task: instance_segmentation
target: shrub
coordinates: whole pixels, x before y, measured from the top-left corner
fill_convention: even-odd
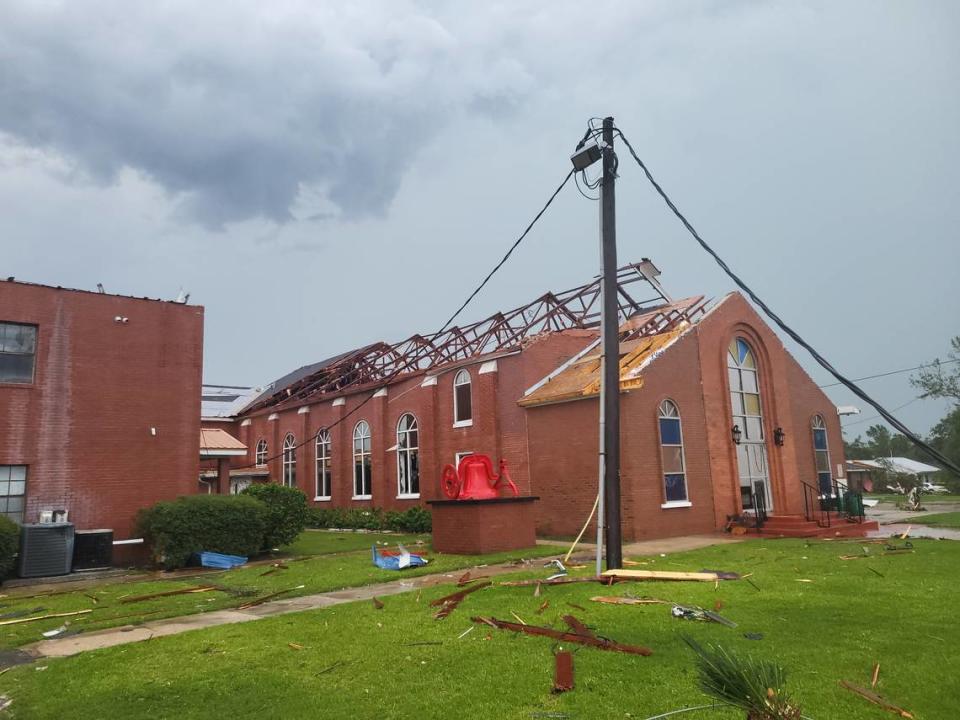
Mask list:
[[[432,528],[431,513],[425,508],[417,506],[404,511],[384,511],[379,508],[366,509],[354,508],[309,508],[308,513],[307,526],[315,528],[332,528],[378,530],[388,530],[412,533],[429,533]]]
[[[138,531],[151,547],[154,560],[167,570],[185,566],[195,552],[208,551],[247,556],[255,555],[262,547],[268,524],[268,509],[265,504],[251,497],[218,495],[195,495],[158,503],[139,512],[137,522]]]
[[[307,499],[302,491],[274,483],[252,484],[241,493],[264,503],[268,507],[267,526],[264,541],[264,548],[276,548],[288,545],[296,540],[307,524]]]
[[[7,576],[8,572],[14,567],[15,557],[19,547],[20,527],[15,523],[4,516],[0,516],[0,580]]]

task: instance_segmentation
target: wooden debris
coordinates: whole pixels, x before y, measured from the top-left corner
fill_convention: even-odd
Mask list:
[[[523,625],[527,625],[527,623],[518,615],[515,612],[511,611],[511,615],[520,623]]]
[[[541,583],[537,583],[533,594],[534,597],[540,597],[541,593]]]
[[[7,620],[0,622],[0,626],[4,626],[18,624],[27,623],[36,621],[81,615],[87,614],[93,612],[92,608],[78,611],[52,614]]]
[[[615,596],[596,596],[589,599],[594,602],[598,602],[607,604],[626,605],[666,604],[671,604],[670,602],[655,598],[646,597],[638,598]]]
[[[499,585],[510,587],[526,587],[538,585],[549,586],[585,582],[605,582],[607,579],[601,580],[595,577],[570,577],[566,576],[552,580],[534,579],[515,581],[508,581],[500,582]]]
[[[871,689],[875,689],[879,678],[880,664],[878,661],[873,668],[871,683]]]
[[[714,582],[721,578],[716,572],[686,572],[641,570],[615,569],[602,572],[602,578],[614,578],[620,580],[650,580]]]
[[[296,590],[303,589],[306,585],[300,585],[294,587],[274,592],[256,599],[252,600],[237,607],[238,610],[242,610],[257,606],[279,596],[292,592]]]
[[[866,566],[868,570],[869,570],[878,576],[882,578],[886,577],[881,573],[873,568],[869,566]]]
[[[185,594],[202,593],[220,589],[212,585],[202,585],[193,587],[167,591],[143,595],[127,597],[119,601],[122,604],[126,604],[150,600],[165,597]]]
[[[797,582],[808,583],[813,583],[813,580],[809,579],[801,578],[799,578],[794,580]]]
[[[304,646],[300,644],[291,642],[289,642],[288,645],[291,649],[298,650],[303,650]]]
[[[558,651],[555,655],[555,673],[553,689],[554,694],[568,691],[574,689],[574,680],[573,657],[572,653],[568,651]]]
[[[912,529],[912,525],[908,525],[906,530],[900,535],[900,539],[905,540],[908,536]]]
[[[339,661],[335,663],[322,670],[317,673],[318,676],[330,672],[340,666],[344,665],[344,661]]]
[[[899,717],[911,719],[915,717],[912,713],[891,703],[872,691],[857,686],[845,680],[841,680],[840,685],[846,689],[862,697],[872,703],[888,711],[897,714]]]
[[[586,637],[594,638],[596,637],[592,630],[591,630],[578,619],[571,615],[564,615],[562,618],[565,623],[577,634]]]
[[[724,605],[723,601],[719,599],[717,599],[714,603],[714,611],[719,611],[723,609]]]
[[[476,626],[472,624],[469,628],[459,635],[457,639],[461,639],[474,630]]]
[[[285,570],[290,568],[287,565],[280,562],[271,564],[268,570],[260,574],[261,577],[273,574],[279,570]]]
[[[547,637],[567,642],[585,645],[604,650],[621,652],[638,655],[648,656],[653,653],[649,648],[624,644],[609,640],[581,635],[575,633],[556,630],[552,628],[519,624],[500,620],[494,618],[472,617],[472,621],[486,624],[499,629],[539,636]]]
[[[461,586],[465,585],[471,581],[471,574],[469,570],[459,578],[457,582],[457,586]]]
[[[756,590],[759,592],[760,590],[759,586],[758,586],[750,579],[745,576],[744,577],[743,579],[746,579],[749,584]]]
[[[372,597],[371,599],[375,609],[380,610],[384,609],[384,603],[375,597]]]
[[[430,606],[437,607],[441,607],[434,615],[434,619],[445,619],[462,602],[467,595],[490,585],[493,584],[489,581],[479,582],[449,595],[434,600],[430,602]]]
[[[536,614],[541,615],[549,606],[549,600],[544,600],[544,601],[539,607],[536,612]]]
[[[95,605],[99,603],[99,599],[92,595],[88,594],[84,594],[84,596],[91,600]]]

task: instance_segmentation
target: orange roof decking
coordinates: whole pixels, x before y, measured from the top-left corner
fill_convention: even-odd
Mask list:
[[[207,457],[239,456],[247,454],[247,447],[241,442],[222,429],[200,429],[200,455]]]
[[[599,395],[600,375],[600,350],[596,347],[592,353],[579,359],[520,400],[519,404],[525,407],[555,403],[593,397]],[[664,351],[690,327],[689,323],[683,322],[672,330],[620,343],[620,391],[640,389],[643,385],[642,370]]]

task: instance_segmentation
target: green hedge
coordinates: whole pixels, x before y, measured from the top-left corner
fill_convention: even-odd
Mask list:
[[[265,504],[251,497],[219,495],[196,495],[158,503],[139,512],[137,523],[139,532],[151,547],[155,562],[168,570],[185,566],[195,552],[208,551],[247,556],[255,555],[263,547],[268,525],[269,510]]]
[[[278,548],[291,544],[306,527],[308,506],[306,497],[302,491],[274,483],[249,485],[241,494],[256,499],[268,507],[267,526],[264,542],[264,549]]]
[[[309,527],[378,530],[388,530],[411,533],[429,533],[432,529],[432,520],[430,512],[425,508],[417,506],[404,511],[385,511],[380,508],[365,509],[355,508],[309,508],[307,523]]]
[[[9,571],[13,569],[15,562],[15,558],[19,548],[20,531],[20,527],[15,523],[4,516],[0,516],[0,580],[6,577]]]

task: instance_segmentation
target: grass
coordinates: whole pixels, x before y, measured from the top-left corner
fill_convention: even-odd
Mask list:
[[[296,557],[283,562],[287,567],[265,575],[272,567],[260,564],[223,572],[206,573],[199,577],[110,582],[90,588],[31,598],[20,597],[32,594],[29,587],[5,592],[6,597],[0,596],[0,614],[23,611],[36,611],[29,614],[48,614],[90,610],[88,614],[0,627],[0,649],[7,649],[42,640],[42,632],[55,629],[69,621],[69,630],[92,631],[149,620],[213,611],[237,606],[256,596],[303,586],[285,595],[289,597],[324,592],[400,579],[399,572],[378,569],[371,563],[369,546],[376,541],[394,543],[402,537],[412,550],[418,537],[380,534],[317,532],[307,531],[289,549]],[[445,572],[487,563],[495,564],[519,557],[539,557],[558,554],[558,548],[541,546],[520,551],[477,556],[439,554],[428,551],[428,565],[403,571],[402,577]],[[218,591],[171,596],[133,603],[122,603],[125,598],[196,586],[214,584],[233,590],[234,594]],[[355,548],[365,547],[332,554],[342,548]],[[342,543],[337,536],[345,536]]]
[[[417,535],[411,534],[347,532],[318,530],[307,530],[290,546],[282,550],[295,555],[317,555],[360,550],[369,550],[372,544],[385,545],[392,547],[399,543],[412,550],[420,543],[429,545],[430,534]]]
[[[940,494],[926,493],[921,496],[921,501],[923,505],[943,503],[953,503],[960,502],[960,494]],[[897,504],[905,501],[905,496],[893,493],[864,493],[864,499],[875,499],[881,502]]]
[[[960,512],[950,512],[920,516],[916,518],[916,522],[925,525],[952,528],[960,528]]]
[[[959,543],[914,539],[914,554],[884,556],[880,545],[866,545],[870,559],[842,561],[838,555],[863,553],[858,543],[792,540],[750,541],[646,560],[648,569],[693,570],[713,568],[750,573],[759,591],[744,580],[713,583],[623,583],[607,589],[588,583],[546,588],[535,598],[531,588],[492,587],[473,594],[445,621],[433,621],[427,601],[450,592],[449,586],[385,598],[382,611],[365,602],[210,629],[40,663],[16,668],[0,676],[0,692],[13,700],[7,712],[11,719],[76,717],[171,718],[340,718],[363,719],[477,717],[642,718],[683,707],[710,703],[697,689],[693,655],[680,635],[780,663],[787,671],[786,689],[815,720],[881,720],[892,716],[838,686],[840,678],[869,687],[872,664],[881,662],[878,691],[922,720],[953,719],[960,704],[960,677],[949,668],[960,667],[960,624],[951,621],[960,551]],[[575,690],[551,695],[554,641],[471,625],[470,615],[491,615],[511,621],[513,611],[527,622],[562,627],[560,616],[571,612],[606,637],[652,648],[651,658],[575,647]],[[674,619],[665,605],[617,606],[590,602],[591,595],[647,595],[712,609],[721,601],[721,615],[740,624],[738,628]],[[743,720],[743,711],[723,709],[685,713],[684,720]],[[743,638],[747,632],[764,634],[759,642]],[[535,612],[545,599],[551,603],[540,617]]]

